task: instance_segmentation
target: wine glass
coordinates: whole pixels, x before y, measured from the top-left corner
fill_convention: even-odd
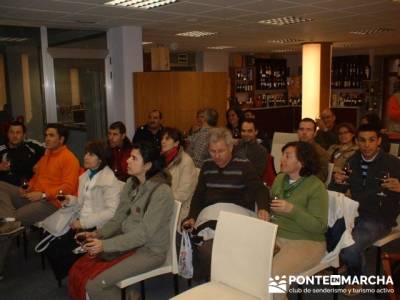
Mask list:
[[[271,207],[270,210],[270,215],[271,213],[270,218],[271,221],[275,219],[277,217],[273,214],[272,209]],[[278,198],[280,197],[276,194],[272,194],[271,196],[272,200],[276,200],[280,199]],[[271,205],[272,203],[272,202],[271,200]]]
[[[21,188],[25,191],[27,191],[29,188],[29,183],[27,179],[25,178],[22,179]]]
[[[8,174],[10,175],[12,174],[11,167],[11,159],[8,154],[9,153],[5,153],[2,158],[2,161],[6,163],[7,163],[9,169],[8,170]]]
[[[76,233],[74,238],[76,242],[79,246],[77,248],[73,249],[73,253],[76,254],[81,254],[86,252],[86,251],[83,247],[87,242],[86,235],[85,233],[81,234],[78,234],[84,231],[81,229],[76,229]]]
[[[346,176],[350,176],[352,174],[352,170],[350,164],[348,163],[347,162],[343,168],[343,170]],[[347,185],[349,185],[349,183],[346,179],[342,184]]]
[[[376,179],[378,180],[379,185],[380,189],[377,195],[381,197],[385,197],[388,195],[384,192],[384,188],[381,186],[389,177],[390,179],[390,173],[387,171],[381,171]]]
[[[63,194],[63,190],[60,189],[58,192],[56,197],[58,201],[59,200],[61,202],[65,201],[66,197],[64,193]]]

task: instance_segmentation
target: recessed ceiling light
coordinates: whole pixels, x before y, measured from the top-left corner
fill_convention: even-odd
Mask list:
[[[207,47],[207,49],[218,50],[231,49],[236,47],[231,46],[227,46],[221,45],[223,46],[213,46]]]
[[[363,29],[349,32],[350,34],[363,35],[371,35],[386,32],[390,32],[396,30],[392,28],[385,28],[379,27],[381,28],[377,28]]]
[[[4,37],[0,36],[0,42],[21,42],[26,41],[29,39],[27,38],[10,37]]]
[[[104,3],[104,5],[112,6],[116,6],[132,8],[146,9],[150,9],[170,4],[177,2],[177,0],[115,0]]]
[[[142,45],[146,45],[154,43],[152,42],[148,42],[144,41],[143,40]]]
[[[299,43],[304,41],[304,40],[288,38],[283,39],[269,40],[266,42],[271,43],[285,44],[288,43],[286,44],[293,43]]]
[[[176,34],[177,36],[190,37],[195,37],[197,38],[207,36],[215,35],[217,33],[215,32],[196,31],[191,31],[189,32],[185,32]]]
[[[258,21],[258,23],[268,25],[275,25],[279,26],[286,25],[295,24],[297,23],[310,22],[314,20],[310,18],[296,17],[292,16],[288,16],[286,17],[282,17],[264,20]]]

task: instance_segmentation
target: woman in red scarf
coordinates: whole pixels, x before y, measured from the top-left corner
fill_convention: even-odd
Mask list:
[[[174,199],[182,203],[180,216],[178,225],[187,215],[189,211],[191,199],[193,195],[197,182],[199,170],[196,168],[192,159],[184,150],[182,146],[183,144],[183,135],[177,128],[165,127],[161,134],[161,152],[165,159],[165,170],[171,174],[172,178],[172,184],[171,186],[174,197]]]

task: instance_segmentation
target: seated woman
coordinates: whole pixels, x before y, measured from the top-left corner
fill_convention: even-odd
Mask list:
[[[89,253],[77,261],[71,269],[68,282],[70,295],[75,299],[85,299],[85,289],[91,300],[104,299],[110,300],[115,299],[120,299],[120,291],[116,285],[117,282],[132,276],[146,272],[162,264],[165,260],[170,244],[170,221],[172,217],[174,202],[167,175],[161,171],[163,166],[158,147],[148,142],[141,142],[133,145],[130,157],[127,162],[129,178],[121,193],[120,202],[114,217],[101,228],[96,231],[79,233],[76,239],[85,238],[84,247]]]
[[[328,194],[324,185],[315,175],[319,169],[317,155],[311,144],[304,142],[290,142],[282,148],[283,155],[281,161],[281,173],[277,176],[271,189],[271,221],[279,226],[276,241],[276,245],[278,250],[273,259],[272,272],[273,276],[297,275],[318,264],[324,255],[326,247],[324,234],[327,228],[328,214]],[[273,299],[285,298],[286,294],[275,294]]]
[[[339,141],[339,143],[334,145],[330,146],[328,150],[328,154],[330,159],[330,162],[334,164],[333,172],[336,172],[342,170],[348,158],[352,156],[359,148],[355,142],[355,129],[353,125],[349,123],[341,123],[336,127]]]
[[[109,159],[110,153],[106,144],[101,141],[92,141],[87,144],[85,148],[84,163],[84,168],[87,169],[79,178],[78,197],[67,195],[64,205],[78,205],[80,208],[79,213],[79,217],[71,223],[71,228],[77,231],[90,229],[99,228],[113,217],[119,203],[120,192],[124,183],[119,181],[115,176],[113,171],[106,165]]]
[[[173,193],[174,199],[182,203],[178,225],[188,214],[192,197],[197,184],[198,172],[191,157],[185,152],[182,146],[183,144],[183,135],[177,128],[165,127],[161,134],[161,152],[165,159],[166,170],[172,175],[172,183],[171,187]]]

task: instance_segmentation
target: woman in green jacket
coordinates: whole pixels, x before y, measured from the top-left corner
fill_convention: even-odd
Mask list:
[[[286,276],[299,274],[317,265],[325,254],[326,245],[324,234],[327,228],[328,214],[328,193],[323,183],[315,175],[319,169],[318,157],[312,145],[305,142],[290,142],[282,148],[283,155],[281,161],[281,172],[276,178],[271,189],[271,221],[278,225],[276,244],[278,251],[273,260],[272,272],[273,276]],[[274,296],[286,298],[286,294],[275,294]]]

